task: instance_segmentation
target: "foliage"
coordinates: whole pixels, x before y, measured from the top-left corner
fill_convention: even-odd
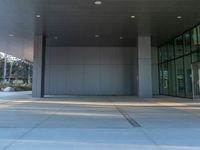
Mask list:
[[[13,85],[11,83],[7,82],[0,82],[0,86],[1,88],[12,87]]]
[[[19,59],[10,55],[5,54],[0,52],[0,87],[15,86],[31,86],[32,78],[32,72],[33,66],[31,61]],[[6,59],[6,81],[4,78],[4,73],[5,57]]]

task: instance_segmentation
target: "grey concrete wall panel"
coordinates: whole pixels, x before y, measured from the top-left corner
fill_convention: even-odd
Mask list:
[[[51,61],[51,50],[47,50],[49,51],[46,51],[45,56],[45,65],[49,65],[52,64]]]
[[[132,67],[134,68],[132,68],[133,72],[132,70],[132,76],[134,77],[133,80],[132,88],[136,90],[134,90],[134,95],[138,95],[138,64],[134,64]]]
[[[67,94],[70,93],[68,94],[77,95],[82,95],[83,93],[84,71],[83,65],[69,65],[66,67],[67,73],[67,80],[66,84],[67,86]]]
[[[144,97],[144,98],[148,97],[146,98],[152,97],[152,78],[151,69],[152,71],[151,66],[150,68],[151,64],[151,60],[144,60],[146,59],[142,60],[140,58],[139,63],[139,86],[138,91],[139,89],[138,93],[139,91],[139,97]],[[150,67],[149,65],[150,64]]]
[[[96,95],[100,94],[100,65],[85,65],[84,76],[84,87],[83,87],[84,89],[83,90],[86,95]]]
[[[110,64],[108,65],[114,64],[118,64],[116,62],[116,58],[115,53],[117,48],[115,49],[116,48],[111,48],[107,49],[105,48],[100,48],[100,61],[101,59],[100,64],[105,65]]]
[[[45,93],[48,95],[134,95],[137,90],[137,79],[134,75],[138,73],[134,68],[137,57],[135,48],[131,47],[127,47],[123,48],[119,47],[51,47],[47,49],[46,61],[47,59],[46,65],[49,69],[45,72],[49,72],[46,76],[46,81],[50,82],[50,86],[46,82],[45,87]],[[57,53],[62,52],[59,54]]]
[[[68,59],[66,59],[67,55],[66,53],[66,49],[62,48],[54,50],[52,50],[50,52],[50,56],[51,64],[58,65],[65,65]]]
[[[149,36],[139,36],[138,39],[138,96],[141,97],[152,97],[152,70],[151,47],[151,37]]]
[[[83,48],[84,52],[83,51],[84,55],[84,64],[87,65],[99,65],[100,63],[100,49],[98,48],[89,48],[85,47],[87,48]]]
[[[74,47],[70,48],[67,48],[67,54],[65,59],[67,60],[67,64],[76,65],[83,65],[84,61],[84,48],[78,48],[80,47],[76,48],[78,47]]]
[[[103,93],[105,95],[114,95],[115,91],[115,82],[117,82],[116,77],[117,76],[116,71],[116,65],[101,65],[100,77],[101,75],[100,81],[101,93]]]
[[[65,66],[59,65],[52,65],[50,71],[51,69],[50,74],[50,84],[51,94],[56,95],[56,94],[61,95],[65,94],[66,90],[66,71]]]
[[[50,65],[46,65],[45,68],[45,83],[44,81],[45,85],[44,91],[45,93],[46,94],[48,95],[50,93],[49,89],[51,89],[50,86],[50,82],[51,84],[50,79],[50,73],[51,73],[50,69]]]
[[[45,52],[44,47],[44,38],[41,34],[41,36],[35,36],[34,45],[34,57],[33,74],[33,87],[32,85],[33,91],[33,97],[42,97],[44,93],[44,86],[46,85],[43,85],[44,83],[43,73],[44,69],[43,62],[45,58],[44,57],[44,53],[45,55],[44,50]]]

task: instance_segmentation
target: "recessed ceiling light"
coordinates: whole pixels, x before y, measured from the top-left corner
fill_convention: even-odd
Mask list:
[[[14,37],[14,35],[13,34],[9,34],[10,37]]]
[[[136,17],[133,15],[132,14],[131,19],[134,19]]]
[[[121,40],[123,40],[125,38],[121,36],[120,39]]]
[[[98,38],[101,36],[97,34],[93,37]]]
[[[102,1],[95,1],[94,4],[97,5],[101,5],[102,3]]]
[[[38,14],[38,15],[35,16],[38,18],[40,18],[42,16]]]
[[[182,16],[177,16],[177,19],[182,19]]]
[[[58,36],[54,36],[54,39],[57,40],[58,38]]]

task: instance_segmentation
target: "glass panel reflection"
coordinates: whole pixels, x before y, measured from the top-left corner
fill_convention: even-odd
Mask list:
[[[192,62],[195,62],[200,61],[200,52],[194,52],[196,53],[192,53]]]
[[[173,59],[174,57],[174,42],[172,41],[170,41],[168,45],[168,59]]]
[[[185,97],[185,91],[184,76],[184,69],[183,62],[183,58],[180,58],[176,60],[176,79],[177,87],[176,85],[177,89],[177,96],[183,97],[184,95]]]
[[[159,67],[159,71],[160,79],[159,84],[160,82],[160,94],[164,94],[163,91],[163,71],[162,64],[160,64]]]
[[[182,56],[183,54],[183,38],[184,37],[180,36],[176,38],[175,41],[175,56],[178,57]]]
[[[198,43],[198,47],[200,47],[200,24],[197,28],[197,35]]]
[[[195,98],[199,99],[200,97],[200,86],[199,88],[200,84],[199,85],[200,81],[200,77],[199,79],[200,75],[200,64],[199,63],[195,63],[194,65],[193,63],[193,86],[194,92],[193,90],[194,95],[194,99]]]
[[[165,60],[169,60],[168,59],[167,46],[163,46],[161,49],[162,53],[162,62],[167,61]]]
[[[196,92],[196,94],[199,94],[199,98],[200,98],[199,87],[200,86],[199,82],[200,76],[193,76],[192,73],[200,74],[200,68],[195,70],[195,66],[192,67],[192,63],[195,63],[200,62],[200,25],[197,26],[192,29],[187,31],[173,39],[159,49],[159,53],[160,85],[160,94],[175,96],[192,98],[194,92]],[[193,83],[192,76],[195,80],[199,80],[194,83]],[[194,71],[191,71],[193,67]],[[195,91],[192,90],[195,88]]]
[[[176,84],[175,77],[175,62],[174,61],[170,61],[168,64],[168,68],[169,80],[169,95],[174,96],[176,96],[176,86],[175,82]]]
[[[183,35],[184,39],[184,54],[189,54],[191,50],[191,41],[190,32],[189,31],[187,32]]]
[[[168,65],[169,64],[165,63],[163,65],[163,93],[166,95],[168,95]]]
[[[184,66],[185,64],[184,70],[185,74],[184,72],[185,76],[185,85],[186,85],[185,87],[186,97],[188,97],[192,98],[192,76],[191,61],[191,57],[190,55],[185,57],[184,58]]]
[[[191,34],[191,43],[192,51],[194,51],[198,49],[198,45],[197,34],[197,28],[193,28],[195,29],[192,29]]]

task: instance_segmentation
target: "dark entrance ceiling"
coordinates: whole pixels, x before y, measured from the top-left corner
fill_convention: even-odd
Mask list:
[[[13,39],[16,39],[14,43],[20,43],[18,41],[23,41],[25,43],[24,47],[30,47],[29,45],[33,39],[33,35],[44,33],[47,37],[47,44],[50,46],[135,46],[138,33],[139,34],[151,34],[154,47],[155,46],[159,45],[178,34],[200,22],[200,15],[199,11],[200,7],[200,0],[102,0],[102,5],[95,5],[93,0],[1,0],[0,9],[0,40],[1,38],[0,44],[4,47],[8,46],[12,41],[10,34],[14,35]],[[182,19],[177,19],[177,16],[182,16]],[[132,15],[134,15],[135,19],[131,19]],[[101,36],[95,39],[95,35]],[[36,15],[40,15],[40,18],[37,18]],[[123,36],[123,40],[119,38]]]

